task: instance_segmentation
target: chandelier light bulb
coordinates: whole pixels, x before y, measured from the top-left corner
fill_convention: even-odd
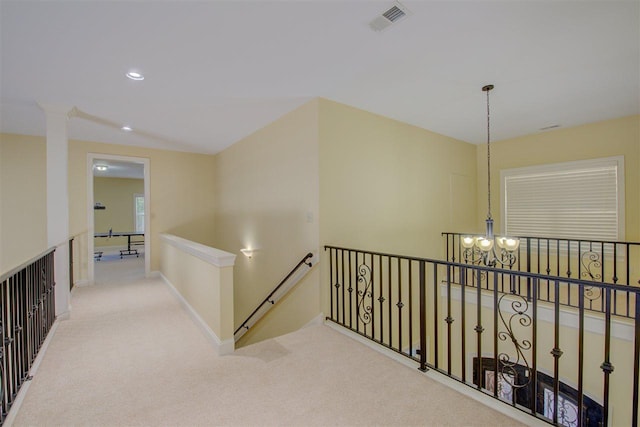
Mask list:
[[[463,236],[461,240],[461,243],[464,248],[472,248],[474,245],[476,240],[474,237],[470,236]]]

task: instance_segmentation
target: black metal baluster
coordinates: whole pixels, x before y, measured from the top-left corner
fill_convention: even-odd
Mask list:
[[[465,314],[466,310],[465,300],[466,292],[466,288],[465,284],[467,278],[463,277],[464,269],[460,273],[461,279],[461,284],[460,288],[461,294],[461,353],[461,365],[462,381],[466,383],[466,363],[465,365],[466,357],[466,331],[465,333],[466,318]]]
[[[329,260],[330,282],[330,318],[335,321],[336,319],[334,316],[334,288],[337,284],[337,277],[334,281],[335,274],[333,266],[333,257],[334,249],[329,247]],[[336,290],[336,306],[337,304],[337,287]],[[326,246],[325,249],[326,252]],[[337,312],[337,306],[336,309]]]
[[[349,286],[347,290],[349,293],[349,328],[353,330],[353,293],[352,278],[353,274],[352,263],[352,251],[348,250],[347,260],[348,266],[348,272],[347,274]]]
[[[408,318],[409,326],[408,330],[409,338],[409,355],[413,358],[413,324],[412,320],[413,316],[412,311],[413,311],[412,292],[413,283],[412,268],[412,261],[408,259]]]
[[[452,298],[451,293],[451,283],[450,270],[451,266],[447,265],[446,272],[446,278],[447,300],[447,316],[445,320],[447,323],[447,372],[450,377],[451,375],[452,361],[452,353],[451,349],[452,333],[451,325],[454,319],[451,316],[451,302]]]
[[[19,278],[20,274],[16,274],[11,280],[9,303],[12,308],[8,314],[7,335],[9,338],[8,348],[7,350],[10,367],[9,377],[11,381],[9,388],[10,405],[14,402],[17,392],[19,384],[19,373],[17,370],[15,344],[15,318],[16,304],[15,297],[16,289],[19,285]]]
[[[531,350],[532,348],[531,381],[531,386],[532,390],[531,395],[531,412],[534,417],[537,413],[537,365],[537,305],[539,297],[537,290],[538,290],[539,283],[534,283],[532,302],[532,312],[531,316],[532,320],[532,343]],[[537,282],[539,278],[535,278],[534,281]]]
[[[613,372],[614,368],[610,361],[611,328],[611,291],[608,287],[605,291],[605,338],[604,361],[600,367],[603,370],[604,376],[603,407],[604,407],[603,420],[604,426],[607,426],[609,422],[609,406],[610,374]]]
[[[1,377],[2,397],[2,407],[0,412],[0,416],[3,420],[9,410],[9,402],[8,397],[9,393],[8,376],[7,378],[8,370],[7,341],[6,327],[7,323],[7,313],[10,308],[9,305],[8,293],[9,279],[2,282],[2,289],[0,289],[1,294],[0,319],[0,365],[1,369],[0,373]]]
[[[614,242],[613,247],[613,277],[612,279],[614,284],[617,284],[618,280],[617,273],[617,246]],[[617,304],[618,300],[618,295],[617,290],[614,290],[613,313],[618,314]],[[604,280],[604,253],[603,251],[603,282]]]
[[[556,296],[554,303],[554,347],[551,352],[551,353],[554,358],[554,376],[553,380],[554,390],[554,401],[553,424],[557,426],[558,422],[559,396],[559,359],[563,353],[559,347],[560,314],[560,304],[558,296],[559,292],[559,280],[554,280],[554,289]]]
[[[363,258],[362,264],[359,264],[358,257],[359,251],[354,251],[355,261],[354,265],[356,277],[355,278],[355,295],[356,301],[355,310],[356,332],[360,332],[361,315],[360,310],[360,302],[359,304],[360,296],[359,286],[361,279],[361,265],[365,263]],[[351,290],[350,292],[351,296],[353,293]]]
[[[577,427],[582,427],[584,414],[582,409],[584,406],[584,308],[584,285],[579,283],[579,319],[578,352],[578,421]]]
[[[439,302],[438,299],[438,290],[439,286],[438,281],[438,265],[433,264],[433,281],[434,303],[434,346],[435,350],[434,355],[434,366],[436,370],[439,370],[439,335],[438,330],[439,330],[438,307]]]
[[[382,256],[379,256],[379,293],[380,295],[378,299],[379,303],[380,310],[379,323],[380,337],[379,341],[381,344],[384,340],[383,320],[384,314],[383,307],[383,303],[385,299],[383,295],[383,279],[382,268],[383,260]]]
[[[499,360],[498,345],[498,315],[499,309],[498,296],[498,292],[497,288],[494,283],[493,299],[493,340],[494,346],[493,350],[494,352],[493,356],[494,366],[494,374],[493,383],[494,397],[498,398],[498,386],[499,368],[498,364]],[[494,282],[497,280],[497,276],[494,274]],[[482,378],[479,377],[479,382],[482,383]],[[502,281],[504,284],[504,277],[502,277]],[[478,356],[479,358],[482,356]]]
[[[392,300],[393,296],[392,289],[392,262],[391,257],[388,257],[388,308],[389,324],[388,326],[389,330],[388,337],[389,341],[388,342],[388,346],[391,347],[392,345],[392,332],[393,328],[392,321]]]
[[[345,301],[346,297],[345,290],[346,292],[345,273],[345,256],[344,251],[345,250],[341,249],[341,256],[342,260],[341,267],[341,275],[342,297],[342,324],[346,327],[346,303]]]
[[[419,369],[424,372],[427,372],[426,360],[427,362],[426,339],[426,331],[427,327],[426,318],[426,271],[425,261],[419,261],[419,276],[420,310],[420,365]]]
[[[402,273],[401,275],[402,267],[402,259],[397,257],[398,267],[398,301],[396,305],[398,309],[398,351],[402,352],[403,341],[402,340],[402,310],[404,305],[402,301]]]
[[[571,268],[571,240],[567,240],[567,277],[570,278],[572,273]]]
[[[477,334],[477,365],[476,372],[481,372],[482,362],[482,334],[484,330],[482,326],[481,301],[481,287],[479,286],[476,288],[477,292],[476,306],[477,314],[477,319],[476,325],[474,329]],[[477,269],[478,277],[479,282],[483,270]],[[489,280],[489,271],[485,269],[485,273],[487,276],[487,283]],[[482,381],[480,379],[476,388],[481,389],[481,385]]]
[[[631,256],[629,243],[626,243],[625,247],[626,251],[626,257],[625,255],[626,263],[626,278],[625,283],[627,286],[631,286],[630,267],[630,260]],[[626,294],[626,316],[629,316],[630,310],[630,294],[628,291]],[[636,320],[638,317],[636,313]],[[637,298],[638,294],[635,294]],[[637,307],[637,300],[636,305]]]
[[[640,423],[638,411],[638,407],[640,403],[639,388],[640,364],[640,295],[637,291],[634,293],[635,297],[635,326],[634,349],[634,370],[633,385],[632,408],[633,412],[632,417],[632,425],[638,426]]]
[[[370,254],[371,270],[371,283],[370,287],[371,291],[371,338],[375,341],[375,315],[376,311],[374,301],[375,303],[375,279],[374,281],[375,273],[375,267],[374,254],[372,253]]]

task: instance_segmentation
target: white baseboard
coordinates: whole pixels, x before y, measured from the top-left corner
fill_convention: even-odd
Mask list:
[[[492,397],[476,391],[470,387],[450,378],[443,374],[430,369],[423,374],[436,381],[464,395],[473,399],[494,410],[510,417],[526,425],[534,427],[539,427],[550,426],[546,422],[537,419],[519,410],[498,401]],[[415,369],[419,374],[418,364],[412,360],[380,345],[360,335],[330,321],[326,320],[324,324],[336,331],[343,334],[384,355],[406,366]]]
[[[3,423],[3,427],[10,427],[12,426],[29,389],[32,381],[28,380],[23,383]],[[54,322],[36,357],[32,366],[29,372],[29,376],[35,376],[40,365],[57,329],[60,320],[62,320],[59,316]]]
[[[235,350],[235,342],[233,338],[225,340],[221,340],[217,336],[200,316],[167,278],[160,271],[154,271],[148,276],[161,278],[178,300],[201,331],[214,347],[220,356],[232,354]]]

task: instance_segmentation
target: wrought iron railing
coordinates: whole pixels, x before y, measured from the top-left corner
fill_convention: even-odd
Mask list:
[[[581,279],[596,282],[629,286],[638,286],[640,275],[640,242],[627,242],[563,239],[535,237],[520,237],[520,245],[515,255],[516,261],[510,269],[546,276]],[[537,295],[540,300],[554,303],[557,298],[560,304],[576,308],[578,303],[577,295],[567,287],[562,287],[555,294],[549,280]],[[469,263],[461,243],[461,237],[467,235],[463,233],[443,232],[446,259],[452,262]],[[634,317],[629,293],[622,293],[615,291],[612,300],[612,313],[619,316]],[[605,312],[605,305],[601,294],[595,288],[587,300],[586,309],[592,311]],[[513,289],[498,289],[503,292],[515,292],[527,297],[531,297],[530,280],[520,280]],[[490,290],[491,283],[483,282],[483,286]],[[467,286],[475,286],[476,282],[467,282]]]
[[[330,312],[327,319],[415,361],[420,370],[432,369],[544,421],[561,426],[638,425],[640,350],[640,287],[635,287],[482,266],[329,246],[325,246],[328,256],[330,287]],[[549,303],[538,297],[546,291],[546,285],[557,295],[564,286],[576,297],[576,309],[563,306],[558,297]],[[614,316],[613,303],[616,293],[625,294],[630,306],[628,318]],[[590,291],[602,294],[604,311],[596,313],[587,311]],[[528,285],[528,297],[516,291],[518,284]],[[467,282],[491,284],[470,288]]]
[[[55,320],[54,267],[54,249],[52,249],[0,277],[0,424],[3,423],[22,385],[30,379],[29,372],[38,352]]]
[[[263,315],[280,299],[285,295],[287,290],[291,289],[291,287],[285,289],[284,286],[288,283],[293,287],[293,284],[291,280],[296,272],[305,264],[310,269],[313,265],[311,261],[313,257],[313,253],[307,253],[285,277],[253,311],[239,327],[234,331],[234,338],[236,342],[254,325],[258,322]]]

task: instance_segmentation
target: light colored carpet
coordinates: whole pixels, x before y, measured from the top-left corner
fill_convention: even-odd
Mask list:
[[[287,426],[433,426],[437,425],[514,426],[517,422],[424,376],[416,370],[400,364],[325,326],[315,326],[238,350],[234,355],[219,357],[163,283],[157,279],[141,279],[127,282],[118,281],[74,289],[72,319],[60,323],[14,423],[18,426],[205,426],[213,425],[244,426],[282,425]]]

